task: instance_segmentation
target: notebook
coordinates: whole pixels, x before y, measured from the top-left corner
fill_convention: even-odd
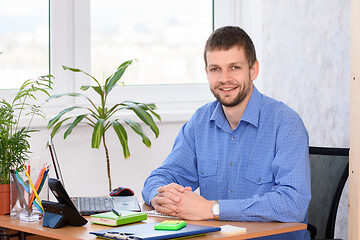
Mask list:
[[[97,224],[109,226],[116,226],[137,222],[142,221],[147,219],[147,214],[142,212],[135,212],[120,210],[118,215],[112,212],[108,212],[96,214],[91,215],[91,222]]]
[[[128,236],[132,239],[151,240],[157,240],[175,238],[191,236],[213,232],[221,231],[221,228],[219,227],[206,226],[193,224],[187,224],[186,227],[176,231],[162,230],[155,230],[154,226],[159,223],[155,222],[156,223],[151,223],[131,225],[121,227],[106,229],[106,230],[90,232],[92,234],[102,238],[109,239],[120,239],[113,236],[113,234],[120,235],[124,235]]]
[[[116,196],[112,197],[108,196],[106,197],[70,197],[79,212],[83,215],[88,215],[105,212],[111,211],[113,208],[117,210],[124,210],[140,212],[141,210],[140,206],[136,197],[134,196]],[[59,163],[55,149],[51,136],[50,136],[48,144],[50,154],[54,167],[55,174],[57,179],[61,182],[62,185],[65,189],[65,186],[60,167]]]

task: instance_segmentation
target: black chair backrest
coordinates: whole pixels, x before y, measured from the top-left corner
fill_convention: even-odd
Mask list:
[[[334,237],[334,232],[336,216],[338,206],[343,188],[348,177],[349,159],[349,148],[334,148],[314,147],[310,147],[309,152],[311,175],[311,188],[312,198],[309,206],[308,215],[308,223],[316,228],[316,238],[331,239]]]

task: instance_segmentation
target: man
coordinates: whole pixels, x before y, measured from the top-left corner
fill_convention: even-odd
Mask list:
[[[257,60],[254,46],[250,38],[240,27],[224,27],[215,30],[206,42],[204,56],[208,81],[211,91],[217,100],[202,106],[182,128],[176,139],[172,151],[162,165],[151,173],[144,183],[143,196],[144,200],[159,212],[189,220],[204,220],[209,219],[239,221],[258,221],[307,222],[307,209],[311,197],[310,184],[310,171],[308,153],[308,134],[302,121],[297,113],[284,104],[261,94],[253,84],[259,72],[259,64]],[[305,230],[292,233],[279,235],[274,238],[287,239],[310,239]],[[200,196],[192,191],[200,187]]]

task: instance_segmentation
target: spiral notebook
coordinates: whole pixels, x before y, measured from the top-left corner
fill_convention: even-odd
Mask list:
[[[173,216],[172,216],[158,212],[156,210],[153,210],[149,211],[144,211],[148,216],[155,217],[165,218],[176,219],[180,219],[180,218]]]

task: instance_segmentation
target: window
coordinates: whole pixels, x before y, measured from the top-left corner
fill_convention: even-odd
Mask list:
[[[0,57],[0,90],[18,87],[14,79],[19,76],[20,81],[48,73],[49,64],[51,66],[50,73],[55,76],[53,93],[60,93],[78,91],[81,85],[91,83],[82,75],[63,70],[62,65],[79,68],[92,74],[100,80],[115,70],[121,62],[134,58],[139,59],[129,69],[124,76],[125,86],[114,89],[114,101],[129,100],[156,103],[163,117],[165,113],[174,113],[172,119],[177,120],[187,119],[197,107],[213,99],[206,82],[202,53],[205,42],[213,27],[229,24],[237,24],[235,16],[238,8],[235,0],[200,0],[196,1],[136,0],[127,2],[111,0],[66,0],[58,1],[36,0],[30,2],[21,0],[11,3],[13,8],[5,7],[6,2],[0,4],[0,52],[4,52]],[[15,29],[26,30],[31,28],[34,35],[24,37],[19,35],[13,36],[14,47],[10,50],[4,47],[5,30],[15,31]],[[59,106],[73,100],[63,98],[46,104],[51,112],[56,113]],[[12,67],[7,57],[15,58],[15,52],[19,54]],[[17,16],[18,22],[10,22],[10,14]],[[49,45],[49,24],[50,26],[50,55],[48,49]],[[27,39],[33,40],[24,45],[20,45]],[[120,9],[118,2],[124,3]],[[3,90],[1,94],[10,92]],[[8,76],[3,75],[7,70]]]
[[[202,54],[205,41],[212,30],[212,1],[200,1],[207,6],[199,6],[195,3],[188,1],[170,1],[172,5],[168,5],[167,1],[150,1],[159,8],[144,14],[150,7],[147,0],[123,3],[120,9],[117,2],[108,0],[100,2],[96,0],[89,1],[85,0],[51,1],[51,35],[52,43],[51,58],[52,74],[56,77],[54,86],[56,93],[79,91],[80,86],[90,83],[91,79],[79,74],[75,74],[62,70],[62,65],[79,68],[93,75],[100,80],[110,74],[124,61],[134,58],[138,59],[127,71],[122,79],[125,83],[125,87],[120,86],[113,90],[110,101],[118,102],[124,100],[130,100],[144,102],[154,102],[158,107],[160,112],[175,112],[175,115],[184,112],[192,113],[199,106],[213,99],[206,82],[206,77]],[[194,25],[196,21],[208,25],[199,27],[198,35],[194,36],[194,28],[190,23]],[[172,20],[169,14],[161,15],[159,11],[164,11],[165,7],[171,9]],[[208,20],[198,20],[194,15],[201,18],[200,13],[206,14]],[[115,48],[123,44],[122,41],[129,45],[119,50]],[[135,6],[144,11],[136,16]],[[183,61],[189,53],[193,54],[190,58],[190,62]],[[122,15],[128,17],[118,22]],[[182,31],[181,36],[174,34],[178,31]],[[151,33],[148,37],[144,36],[144,32]],[[161,36],[153,34],[164,32]],[[146,65],[154,62],[159,64],[153,65]],[[161,57],[162,61],[154,60]],[[108,38],[102,37],[108,33]],[[140,49],[138,45],[146,46]],[[171,70],[164,73],[164,69]],[[163,80],[158,80],[160,75]],[[186,72],[186,78],[182,73]],[[191,80],[187,79],[191,74]],[[127,9],[122,13],[122,9]],[[97,59],[101,60],[96,63]]]
[[[0,4],[0,52],[3,52],[0,55],[0,89],[14,89],[19,88],[24,81],[30,78],[35,78],[39,76],[49,74],[49,7],[48,0],[35,0],[31,1],[23,0],[15,1],[2,1]]]
[[[185,0],[179,1],[157,0],[148,1],[144,0],[136,0],[124,2],[116,0],[92,0],[90,8],[91,26],[91,71],[94,76],[106,77],[115,71],[118,66],[124,61],[136,58],[138,60],[127,71],[125,85],[175,84],[206,83],[206,76],[204,71],[203,48],[206,40],[212,31],[212,5],[210,0]]]

